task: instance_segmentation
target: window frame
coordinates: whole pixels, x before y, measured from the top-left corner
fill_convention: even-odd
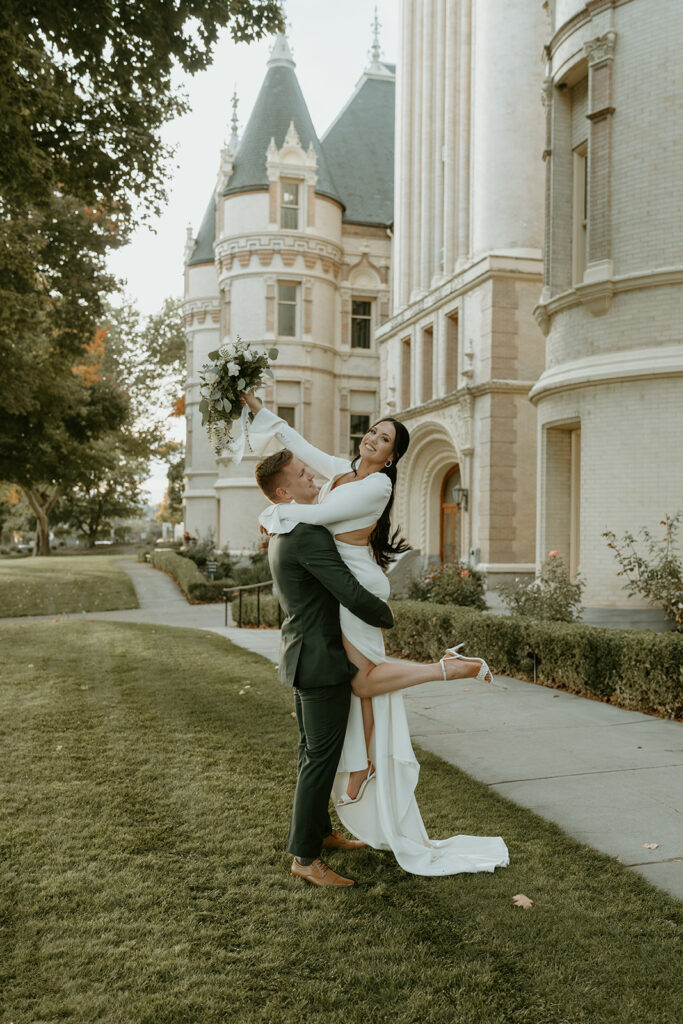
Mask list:
[[[300,282],[285,279],[277,281],[276,309],[276,336],[279,338],[297,338],[299,325],[299,304]],[[281,308],[282,306],[293,307],[294,317],[294,329],[292,333],[285,333],[281,331]],[[295,291],[295,296],[294,301],[281,299],[280,294],[281,287],[293,287]]]
[[[351,458],[355,457],[358,451],[359,444],[365,434],[369,428],[372,422],[372,413],[359,413],[349,411],[349,428],[348,432],[349,444],[349,453]],[[367,420],[367,425],[360,433],[352,431],[352,422],[354,417],[362,417]]]
[[[574,148],[572,152],[572,280],[573,286],[582,283],[588,263],[588,143],[587,140]]]
[[[296,231],[300,230],[302,210],[301,198],[303,181],[297,179],[284,177],[280,178],[279,203],[279,226],[281,230],[291,230]],[[296,189],[296,204],[284,203],[284,192],[287,186],[294,186]],[[284,224],[284,214],[294,211],[296,222],[293,226]]]
[[[374,343],[374,316],[375,298],[368,296],[351,297],[351,314],[350,347],[352,351],[372,351]],[[354,322],[357,321],[363,323],[367,323],[368,345],[354,345]],[[366,304],[370,307],[369,314],[358,314],[354,315],[354,305],[358,303]]]

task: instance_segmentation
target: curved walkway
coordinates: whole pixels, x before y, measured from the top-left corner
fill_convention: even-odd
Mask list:
[[[427,683],[404,692],[411,732],[415,742],[472,775],[508,798],[552,821],[582,842],[615,857],[679,899],[683,899],[683,734],[680,723],[664,720],[511,678],[496,676],[492,685],[466,680],[448,683]],[[132,578],[141,606],[137,609],[86,614],[88,618],[142,622],[210,630],[277,663],[280,631],[225,627],[223,605],[189,605],[171,578],[145,564],[122,558],[116,563]],[[76,619],[84,616],[68,615],[60,618]]]

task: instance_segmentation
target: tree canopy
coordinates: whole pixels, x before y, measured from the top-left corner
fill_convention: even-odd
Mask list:
[[[158,210],[164,199],[169,149],[161,141],[161,129],[169,120],[187,109],[186,98],[172,78],[175,69],[192,74],[208,66],[220,30],[227,26],[236,41],[251,41],[278,30],[283,22],[278,0],[89,0],[85,3],[44,0],[5,0],[0,8],[0,128],[0,192],[9,209],[20,210],[47,201],[57,189],[130,224],[135,203]]]

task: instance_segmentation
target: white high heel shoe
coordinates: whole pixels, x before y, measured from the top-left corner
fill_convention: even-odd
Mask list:
[[[369,766],[370,769],[366,778],[362,783],[356,796],[351,798],[346,791],[337,802],[337,806],[343,807],[359,802],[363,795],[368,784],[377,775],[374,766]]]
[[[442,670],[444,680],[448,679],[446,667],[444,661],[457,659],[479,661],[480,667],[477,674],[474,678],[480,681],[491,683],[493,678],[493,674],[484,660],[475,658],[471,659],[466,658],[457,652],[464,646],[464,642],[446,650],[448,654],[439,660]],[[490,679],[485,679],[488,674]]]

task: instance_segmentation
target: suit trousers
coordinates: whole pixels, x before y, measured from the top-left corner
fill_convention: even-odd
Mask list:
[[[294,687],[294,705],[300,733],[297,779],[286,851],[303,858],[317,858],[320,854],[323,840],[332,830],[329,808],[331,790],[343,747],[347,725],[351,695],[350,683],[346,682],[338,685],[307,688]]]

